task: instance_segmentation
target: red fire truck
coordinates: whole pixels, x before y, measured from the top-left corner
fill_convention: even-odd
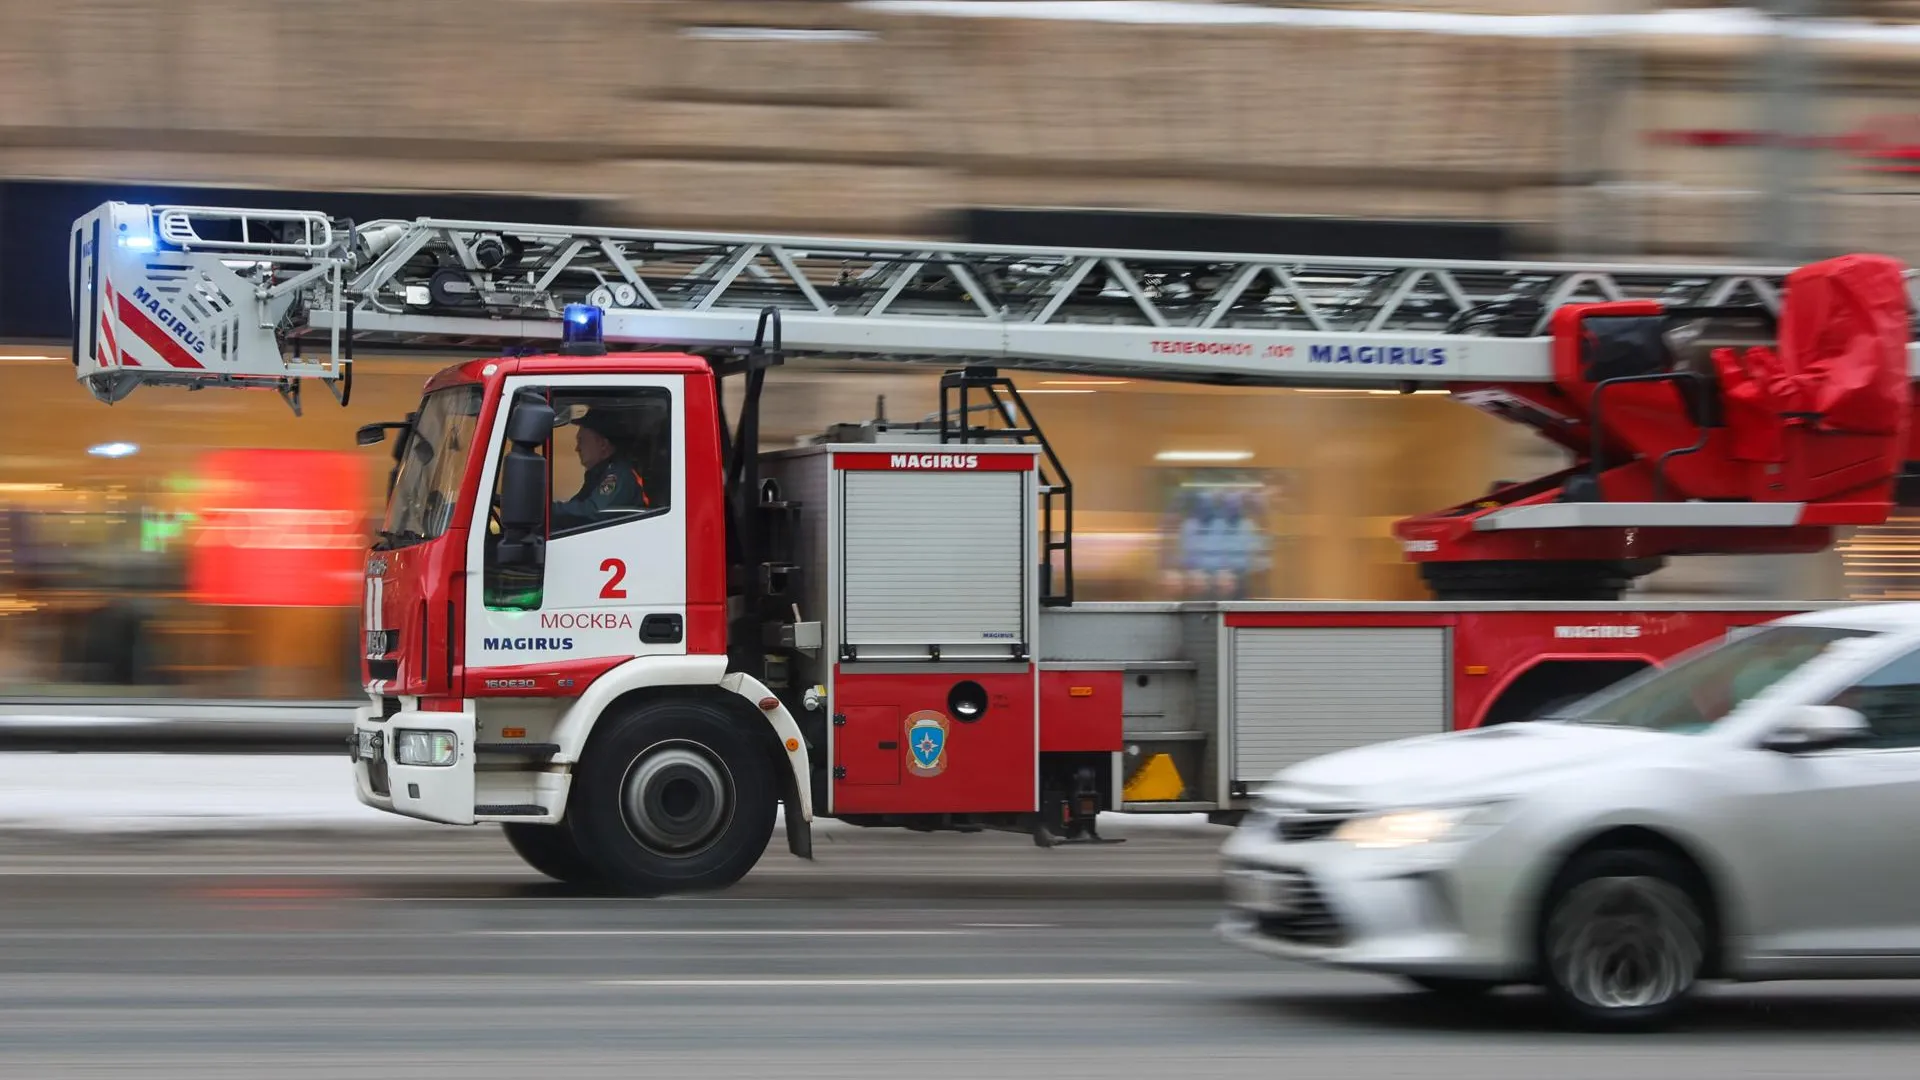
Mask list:
[[[406,419],[361,429],[365,446],[394,437],[389,509],[365,562],[365,705],[349,746],[359,798],[383,810],[449,824],[500,823],[517,852],[549,876],[647,894],[728,886],[762,857],[783,807],[789,850],[808,857],[816,818],[912,829],[1016,829],[1042,844],[1093,839],[1099,811],[1203,812],[1230,820],[1274,770],[1313,754],[1376,740],[1523,719],[1690,648],[1798,608],[1758,602],[1677,606],[1620,599],[1634,580],[1676,554],[1820,551],[1840,526],[1883,522],[1911,452],[1911,297],[1903,267],[1860,255],[1797,268],[1412,262],[1213,253],[1059,250],[427,220],[350,223],[315,213],[107,203],[74,225],[71,267],[76,375],[97,399],[113,403],[140,386],[269,388],[299,411],[305,385],[350,400],[355,347],[458,350],[471,357],[434,375]],[[1243,385],[1433,389],[1527,426],[1570,451],[1571,467],[1396,526],[1436,599],[1417,603],[1074,603],[1071,480],[1002,367]],[[942,365],[938,422],[842,424],[804,448],[762,450],[758,407],[769,368],[813,356]]]

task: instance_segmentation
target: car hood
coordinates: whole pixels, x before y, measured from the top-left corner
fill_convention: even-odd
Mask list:
[[[1504,725],[1368,745],[1312,758],[1279,773],[1265,794],[1270,798],[1299,806],[1352,809],[1513,795],[1574,769],[1650,754],[1668,754],[1692,737],[1633,729],[1539,722]]]

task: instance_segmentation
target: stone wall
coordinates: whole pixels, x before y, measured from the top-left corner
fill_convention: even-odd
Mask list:
[[[60,5],[0,0],[0,174],[14,177],[97,178],[387,189],[452,189],[593,195],[611,200],[620,220],[667,225],[939,233],[947,210],[971,204],[1084,205],[1482,219],[1536,218],[1557,172],[1562,48],[1527,40],[1255,27],[1223,28],[890,16],[810,0],[335,0],[316,6],[265,0],[76,0]],[[742,26],[842,31],[827,38],[768,40],[724,32]]]
[[[1586,40],[1259,26],[1157,25],[896,15],[824,0],[335,0],[316,6],[265,0],[0,2],[0,176],[337,188],[541,193],[604,198],[611,221],[666,226],[942,234],[951,209],[971,205],[1057,205],[1494,220],[1521,224],[1538,252],[1724,256],[1747,250],[1764,221],[1754,154],[1650,149],[1638,135],[1651,127],[1750,125],[1759,119],[1749,79],[1764,61],[1762,42],[1698,37]],[[1814,122],[1831,126],[1920,99],[1920,47],[1825,45],[1822,80],[1830,92]],[[1875,246],[1920,259],[1920,220],[1908,190],[1862,189],[1843,160],[1820,162],[1824,237],[1838,247]],[[1560,0],[1414,0],[1368,5],[1479,12],[1580,10]]]

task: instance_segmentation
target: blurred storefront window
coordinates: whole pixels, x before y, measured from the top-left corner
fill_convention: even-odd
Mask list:
[[[67,358],[27,359],[28,349],[3,349],[0,358],[8,393],[0,396],[0,421],[10,436],[0,452],[0,694],[7,697],[343,700],[357,694],[356,639],[364,552],[390,464],[384,454],[355,447],[352,431],[363,422],[404,417],[436,363],[370,360],[359,365],[350,409],[316,393],[298,418],[272,393],[146,389],[111,407],[95,402],[76,384]]]
[[[357,636],[365,544],[382,515],[392,446],[357,448],[352,433],[361,424],[404,417],[441,361],[361,358],[350,408],[311,393],[299,418],[273,393],[144,389],[110,408],[77,387],[65,356],[23,359],[18,349],[0,349],[0,424],[10,437],[0,452],[0,697],[346,700],[358,696]],[[1531,435],[1437,396],[1227,388],[1031,375],[1017,380],[1076,485],[1076,596],[1085,601],[1211,599],[1417,600],[1427,595],[1388,530],[1395,519],[1473,497],[1499,477],[1550,471]],[[915,420],[938,409],[937,371],[894,366],[791,364],[770,376],[762,420],[763,446],[777,448],[883,410],[892,421]]]

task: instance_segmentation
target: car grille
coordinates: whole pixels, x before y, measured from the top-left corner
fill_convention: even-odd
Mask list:
[[[1309,842],[1328,838],[1345,822],[1354,815],[1348,811],[1320,811],[1310,812],[1295,810],[1286,810],[1279,813],[1274,832],[1282,842],[1289,843]]]
[[[1297,870],[1275,872],[1273,876],[1278,886],[1286,890],[1289,900],[1284,914],[1264,913],[1258,916],[1257,923],[1260,932],[1269,936],[1294,943],[1332,948],[1344,943],[1347,938],[1340,920],[1307,874]]]

